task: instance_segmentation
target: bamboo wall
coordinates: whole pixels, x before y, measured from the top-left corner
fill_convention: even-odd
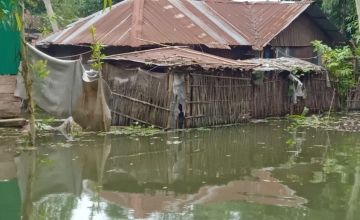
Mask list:
[[[341,107],[340,101],[338,95],[335,91],[334,87],[327,87],[326,83],[327,84],[325,76],[320,74],[319,75],[309,74],[304,80],[304,84],[307,91],[307,97],[304,102],[300,103],[295,108],[296,113],[301,113],[304,106],[308,107],[312,113],[323,113],[324,111],[329,110],[331,105],[332,110],[339,110]]]
[[[112,125],[130,125],[132,121],[136,121],[147,124],[154,125],[162,128],[166,128],[168,123],[168,119],[171,113],[170,106],[172,99],[172,91],[169,90],[168,74],[162,73],[153,73],[151,74],[144,71],[138,71],[137,69],[127,70],[116,67],[108,64],[107,66],[106,64],[103,72],[106,73],[106,79],[112,91],[111,107],[112,115]]]
[[[185,103],[183,103],[186,118],[185,127],[197,127],[239,123],[247,121],[251,118],[264,118],[274,116],[284,116],[288,114],[301,114],[305,106],[314,114],[328,110],[333,103],[333,109],[339,108],[339,102],[337,96],[333,96],[333,88],[326,87],[326,80],[323,74],[307,74],[302,80],[305,85],[307,93],[307,99],[298,98],[297,105],[292,104],[288,94],[289,86],[288,72],[265,72],[263,84],[255,85],[251,79],[251,72],[247,72],[227,70],[210,70],[206,71],[202,70],[193,71],[183,70],[179,76],[185,78],[184,88],[185,94]],[[105,76],[113,92],[111,104],[113,125],[128,125],[135,121],[153,125],[163,128],[176,128],[177,106],[173,105],[177,102],[177,95],[173,93],[173,86],[174,74],[146,72],[133,69],[129,70],[106,64],[104,70]]]
[[[251,79],[247,77],[221,76],[208,75],[204,74],[189,74],[186,81],[186,110],[185,114],[186,118],[186,127],[198,127],[210,125],[229,124],[236,123],[247,120],[251,112],[252,90]]]
[[[333,89],[326,86],[326,79],[321,75],[309,75],[304,78],[304,82],[307,93],[306,99],[298,98],[298,102],[296,105],[292,104],[288,95],[289,81],[287,78],[288,73],[284,72],[282,73],[266,73],[263,85],[252,85],[250,78],[239,77],[213,76],[197,74],[189,74],[187,82],[187,90],[186,123],[187,127],[196,127],[239,123],[247,120],[250,118],[263,118],[273,116],[284,116],[287,114],[301,114],[305,106],[313,113],[318,113],[329,109],[333,101],[333,109],[339,108],[339,102],[336,95],[333,100]]]
[[[360,85],[357,86],[357,87],[349,92],[347,98],[347,110],[353,111],[356,110],[360,110]]]

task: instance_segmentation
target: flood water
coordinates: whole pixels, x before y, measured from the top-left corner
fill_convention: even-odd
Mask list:
[[[68,141],[61,135],[47,135],[38,139],[38,150],[13,153],[11,149],[15,149],[24,145],[24,139],[18,135],[19,131],[4,129],[0,130],[0,219],[44,219],[105,219],[195,219],[274,220],[287,219],[336,220],[340,219],[349,220],[360,219],[360,133],[329,131],[319,129],[305,128],[289,131],[287,121],[271,121],[266,123],[251,123],[234,127],[194,130],[161,134],[145,137],[125,135],[99,135],[92,133],[76,137],[74,141]]]

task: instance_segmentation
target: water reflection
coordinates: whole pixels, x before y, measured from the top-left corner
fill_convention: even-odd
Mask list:
[[[24,219],[142,219],[271,219],[355,219],[359,214],[360,165],[360,136],[356,134],[304,129],[288,132],[286,123],[280,122],[262,124],[252,124],[229,128],[215,129],[208,131],[196,131],[158,135],[153,137],[134,137],[115,135],[102,136],[93,134],[84,135],[73,142],[66,142],[60,135],[41,137],[39,151],[23,152],[15,158],[17,169],[17,177],[21,192]]]

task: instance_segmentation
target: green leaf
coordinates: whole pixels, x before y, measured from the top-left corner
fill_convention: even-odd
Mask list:
[[[37,75],[40,79],[44,79],[48,76],[50,72],[47,68],[47,61],[45,60],[38,60],[40,61],[36,61],[33,65],[32,63],[32,72]]]
[[[23,29],[23,23],[21,17],[18,12],[15,12],[14,15],[16,20],[16,24],[18,29],[18,31],[22,31]]]
[[[105,10],[107,8],[108,0],[103,0],[103,10]]]

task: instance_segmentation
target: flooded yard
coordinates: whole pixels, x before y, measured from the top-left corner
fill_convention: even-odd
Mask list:
[[[24,151],[16,150],[24,146],[24,139],[18,130],[0,129],[0,219],[42,219],[210,219],[294,219],[329,220],[336,219],[356,220],[360,214],[360,134],[356,132],[341,131],[332,131],[319,128],[295,128],[289,130],[289,121],[268,121],[223,128],[199,129],[143,136],[116,134],[103,134],[89,133],[75,137],[73,141],[67,141],[61,134],[52,134],[41,136],[38,140],[37,150]]]

